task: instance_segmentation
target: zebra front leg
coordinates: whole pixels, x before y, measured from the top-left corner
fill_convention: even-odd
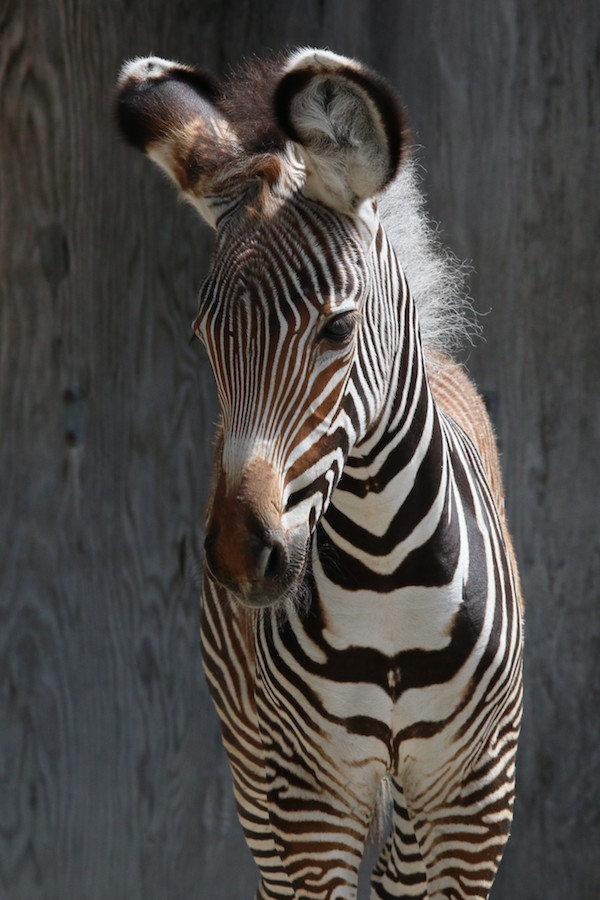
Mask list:
[[[347,727],[346,720],[331,711],[322,684],[312,682],[308,672],[297,671],[288,663],[295,638],[290,626],[279,627],[275,613],[262,615],[257,629],[256,652],[257,674],[255,700],[265,762],[269,818],[276,848],[297,900],[356,900],[359,866],[362,859],[379,784],[386,771],[387,749],[377,737],[353,734]]]
[[[297,900],[355,900],[358,883],[358,872],[368,832],[371,808],[375,796],[362,797],[355,787],[329,772],[330,782],[326,785],[322,783],[323,772],[316,773],[310,769],[307,759],[288,760],[284,766],[278,754],[270,759],[268,768],[271,784],[269,792],[269,812],[276,846],[286,874],[293,886]]]
[[[257,707],[266,760],[269,817],[276,848],[297,900],[355,900],[358,883],[358,870],[362,858],[381,773],[366,763],[349,764],[342,744],[330,741],[331,735],[324,734],[308,714],[297,719],[292,704],[283,700],[280,708],[274,707],[272,697],[265,699],[265,692],[257,690]],[[358,742],[346,735],[347,747]]]
[[[402,787],[397,779],[390,779],[393,808],[392,830],[372,874],[371,881],[371,900],[397,900],[397,898],[411,898],[411,900],[427,900],[427,878],[423,859],[406,804]]]
[[[409,800],[414,828],[426,869],[429,900],[487,900],[508,838],[513,810],[515,778],[514,758],[516,749],[516,742],[510,732],[504,739],[491,744],[463,777],[459,788],[444,796],[440,789],[440,779],[424,779],[419,786],[418,796],[412,789]]]
[[[261,875],[261,879],[254,900],[293,900],[295,895],[289,879],[283,868],[280,856],[275,846],[267,808],[267,798],[256,779],[249,780],[246,773],[236,772],[232,765],[234,789],[239,819],[243,829],[247,844]]]
[[[255,672],[253,626],[252,618],[240,607],[230,602],[225,592],[205,577],[201,611],[201,627],[203,663],[213,701],[220,720],[223,743],[229,760],[238,815],[247,843],[261,874],[261,881],[254,900],[292,900],[294,893],[274,843],[269,819],[266,791],[264,755],[257,718],[254,696]]]
[[[235,723],[235,731],[231,730],[229,721],[221,708],[217,707],[220,714],[223,743],[229,759],[238,816],[248,846],[261,875],[261,880],[254,900],[293,900],[294,892],[274,842],[268,811],[263,753],[255,715],[252,710],[246,710],[245,721],[239,716]]]

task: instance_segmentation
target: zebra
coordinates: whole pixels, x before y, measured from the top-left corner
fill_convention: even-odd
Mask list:
[[[124,63],[117,81],[115,115],[124,137],[163,169],[216,233],[213,254],[193,328],[211,358],[221,410],[206,520],[201,625],[203,663],[230,764],[239,819],[261,875],[256,899],[349,900],[357,896],[358,870],[379,801],[391,809],[391,824],[371,876],[371,898],[487,898],[513,821],[516,752],[522,712],[522,597],[513,546],[508,534],[496,439],[482,399],[445,342],[462,329],[454,267],[445,260],[426,221],[402,107],[389,83],[364,65],[325,49],[303,48],[286,55],[242,64],[224,83],[193,67],[151,56]]]

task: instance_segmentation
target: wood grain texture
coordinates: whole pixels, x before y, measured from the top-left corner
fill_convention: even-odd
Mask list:
[[[207,365],[189,339],[197,289],[210,245],[209,236],[191,213],[177,205],[169,188],[119,142],[111,120],[112,86],[123,58],[161,44],[166,52],[191,57],[204,48],[186,21],[186,4],[130,10],[127,4],[12,3],[2,7],[0,93],[2,98],[1,161],[1,414],[0,677],[0,897],[15,900],[43,898],[178,898],[199,895],[218,877],[231,849],[244,844],[236,829],[228,775],[200,668],[198,625],[198,558],[216,404]],[[230,872],[229,882],[242,895],[246,881],[243,870]]]
[[[362,58],[393,80],[406,102],[425,166],[431,209],[456,252],[474,262],[472,287],[487,338],[469,354],[469,367],[481,386],[496,392],[507,499],[527,604],[526,704],[515,823],[493,898],[597,900],[600,893],[599,735],[600,545],[598,538],[600,419],[599,205],[600,11],[595,0],[417,2],[413,0],[292,0],[284,4],[223,0],[156,2],[3,0],[0,11],[0,900],[248,900],[255,884],[254,868],[237,825],[226,764],[200,668],[198,640],[198,561],[216,407],[211,373],[198,345],[188,345],[197,292],[210,252],[210,235],[147,163],[121,145],[111,124],[111,88],[122,59],[153,51],[222,72],[245,54],[299,44],[318,44]]]

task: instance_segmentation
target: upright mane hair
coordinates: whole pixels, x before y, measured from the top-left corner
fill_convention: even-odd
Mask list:
[[[452,354],[477,335],[479,330],[467,288],[468,265],[462,262],[442,244],[437,226],[429,218],[422,189],[418,163],[413,157],[403,161],[396,178],[377,199],[381,221],[404,270],[408,284],[417,306],[423,343],[428,347]]]

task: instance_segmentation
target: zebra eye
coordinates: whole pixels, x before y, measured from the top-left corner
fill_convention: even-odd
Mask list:
[[[356,317],[354,312],[345,312],[332,317],[323,327],[318,335],[318,339],[323,339],[333,343],[341,344],[346,343],[353,334],[356,322]]]

